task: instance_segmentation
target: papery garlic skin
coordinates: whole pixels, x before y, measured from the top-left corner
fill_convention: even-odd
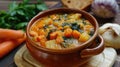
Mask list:
[[[105,42],[105,46],[109,46],[117,49],[120,49],[120,25],[119,24],[107,23],[105,24],[99,28],[99,32],[102,36]]]
[[[119,10],[119,7],[116,1],[117,0],[94,0],[94,2],[92,4],[92,10],[94,14],[100,17],[105,18],[109,18],[114,17],[118,14]]]

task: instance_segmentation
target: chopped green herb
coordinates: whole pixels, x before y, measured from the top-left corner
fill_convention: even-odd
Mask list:
[[[77,22],[74,23],[73,22],[71,28],[74,30],[79,30],[80,29],[80,25],[77,24]]]

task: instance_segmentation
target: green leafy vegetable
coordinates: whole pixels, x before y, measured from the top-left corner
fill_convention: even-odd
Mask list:
[[[45,4],[42,0],[37,0],[37,3],[33,4],[29,3],[29,0],[23,0],[23,2],[18,4],[15,2],[11,3],[9,6],[9,10],[7,11],[0,11],[0,28],[5,28],[16,29],[20,29],[25,30],[27,24],[30,20],[32,18],[38,13],[41,11],[48,9],[47,8]]]
[[[76,22],[72,23],[71,29],[72,28],[74,30],[79,30],[80,29],[80,25],[77,24],[77,22]]]

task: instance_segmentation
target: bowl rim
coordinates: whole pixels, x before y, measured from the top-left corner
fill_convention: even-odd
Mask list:
[[[26,29],[27,40],[28,42],[32,43],[31,46],[33,46],[35,48],[39,50],[44,51],[44,52],[48,52],[48,53],[60,53],[60,54],[64,54],[64,53],[72,53],[72,52],[79,51],[81,49],[84,48],[83,46],[87,46],[86,44],[87,44],[93,41],[98,36],[98,27],[99,27],[97,20],[93,16],[87,12],[82,10],[74,9],[73,8],[54,8],[54,9],[45,10],[39,13],[31,19],[27,25],[27,28]],[[59,10],[72,10],[72,11],[77,11],[77,12],[80,12],[85,14],[88,15],[89,17],[91,17],[94,22],[95,25],[95,32],[94,32],[94,35],[89,40],[83,43],[76,47],[73,47],[73,48],[51,49],[51,48],[46,48],[41,46],[38,46],[38,44],[35,43],[35,41],[32,40],[30,37],[29,33],[30,27],[32,23],[34,24],[34,22],[33,21],[35,20],[36,22],[39,19],[35,20],[39,16],[43,14],[48,13],[53,11],[56,11],[56,10],[59,11]],[[46,16],[46,15],[45,16]],[[40,18],[39,18],[40,19]],[[34,44],[34,45],[33,45]]]

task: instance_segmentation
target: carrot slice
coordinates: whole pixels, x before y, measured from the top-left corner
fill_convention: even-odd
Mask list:
[[[57,32],[52,32],[50,35],[50,40],[55,39],[57,36]]]
[[[72,34],[74,38],[79,38],[81,34],[79,31],[75,30],[73,30]]]
[[[37,40],[38,42],[44,39],[45,39],[47,38],[43,35],[39,35],[41,36],[37,36]]]
[[[71,37],[72,33],[72,29],[68,28],[64,30],[64,36],[67,37]]]
[[[45,33],[44,29],[40,29],[38,33],[38,35],[46,35],[46,31]]]
[[[37,37],[37,41],[41,43],[40,44],[41,46],[45,46],[45,42],[47,41],[46,37],[43,35],[41,35]]]

